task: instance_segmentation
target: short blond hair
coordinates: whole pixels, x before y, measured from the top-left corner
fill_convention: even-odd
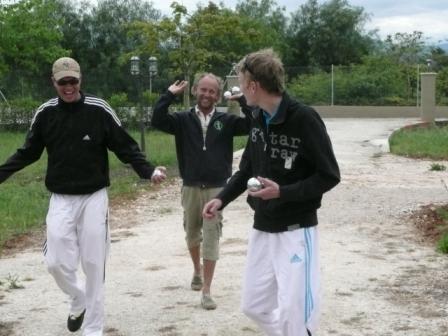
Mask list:
[[[269,93],[278,94],[282,94],[285,90],[284,78],[285,74],[283,64],[278,55],[270,48],[268,49],[263,49],[249,54],[239,61],[236,67],[237,72],[243,73],[246,76],[255,81],[259,82],[260,86]]]

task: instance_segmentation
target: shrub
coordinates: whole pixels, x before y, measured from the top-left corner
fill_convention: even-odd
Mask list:
[[[442,164],[436,163],[432,163],[430,169],[432,171],[444,171],[446,170],[446,166]]]
[[[10,107],[3,104],[0,107],[1,114],[0,115],[0,123],[3,128],[13,130],[24,130],[28,128],[35,111],[39,107],[41,103],[37,101],[30,97],[25,97],[21,98],[17,98],[9,101]]]
[[[111,106],[115,111],[120,120],[127,128],[136,129],[139,124],[139,118],[137,110],[129,100],[127,94],[127,93],[122,92],[120,93],[114,94],[110,97],[108,101]]]

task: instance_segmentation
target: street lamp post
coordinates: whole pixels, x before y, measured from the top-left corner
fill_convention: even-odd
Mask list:
[[[152,81],[153,77],[157,75],[157,58],[153,56],[152,56],[148,58],[149,70],[149,87],[150,97],[152,100]]]
[[[140,58],[137,56],[132,56],[130,60],[130,69],[131,75],[136,77],[137,80],[138,106],[140,117],[140,144],[141,150],[144,154],[145,152],[145,131],[144,116],[143,109],[141,105],[141,95],[140,93],[141,89],[140,78],[139,80],[140,74]]]
[[[140,64],[140,58],[137,56],[132,56],[130,60],[130,69],[131,75],[136,76],[138,76],[140,73],[139,62]]]

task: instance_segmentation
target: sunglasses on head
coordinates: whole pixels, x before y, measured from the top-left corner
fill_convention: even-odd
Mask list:
[[[256,79],[256,77],[254,71],[253,71],[251,66],[249,66],[247,59],[248,58],[246,58],[243,63],[243,71],[247,71],[255,81]]]
[[[62,86],[68,85],[68,84],[73,86],[79,84],[79,79],[75,78],[70,78],[72,79],[62,79],[58,81],[57,80],[57,85]]]

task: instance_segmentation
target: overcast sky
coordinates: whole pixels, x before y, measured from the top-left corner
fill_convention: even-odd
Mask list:
[[[396,0],[392,1],[388,0],[348,0],[350,5],[363,7],[366,13],[370,15],[370,20],[366,26],[367,30],[378,28],[380,37],[384,38],[389,34],[393,34],[397,32],[407,33],[411,33],[416,30],[424,32],[424,36],[434,43],[440,40],[447,42],[448,38],[448,0]],[[303,0],[277,0],[277,5],[286,7],[288,12],[296,11],[302,4],[307,2]],[[170,6],[172,0],[164,1],[153,0],[154,6],[165,14],[171,14]],[[207,4],[208,0],[178,0],[179,3],[183,3],[191,11],[195,11],[197,3]],[[234,8],[238,0],[226,0],[222,2],[228,7]],[[220,3],[216,0],[215,3]]]

